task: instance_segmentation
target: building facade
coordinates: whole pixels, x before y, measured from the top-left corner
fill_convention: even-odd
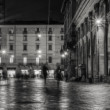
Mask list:
[[[76,8],[75,6],[76,2],[75,0],[74,1],[70,0],[64,0],[62,6],[61,11],[64,15],[64,44],[62,53],[63,53],[67,52],[68,54],[65,58],[65,63],[64,61],[65,67],[65,71],[69,71],[66,73],[68,73],[68,77],[70,80],[72,76],[73,77],[74,76],[75,78],[75,70],[77,57],[76,56],[76,51],[75,47],[76,39],[76,34],[74,30],[75,30],[75,26],[73,22],[72,24],[72,19],[73,19]]]
[[[16,71],[17,67],[21,65],[21,68],[27,69],[28,67],[29,66],[30,66],[37,69],[38,68],[43,64],[46,63],[48,63],[49,69],[53,70],[56,68],[56,64],[59,63],[59,64],[61,63],[61,59],[60,52],[62,46],[64,42],[64,40],[63,25],[1,25],[0,28],[0,61],[1,69],[5,68],[11,70],[11,69]]]
[[[87,80],[90,79],[94,82],[95,81],[102,81],[106,80],[109,75],[110,69],[110,54],[109,56],[110,50],[110,27],[110,0],[76,0],[75,2],[75,12],[69,11],[69,12],[74,14],[69,23],[69,18],[66,20],[69,24],[67,28],[67,22],[64,26],[68,29],[66,29],[69,35],[71,35],[71,31],[73,31],[75,33],[76,37],[76,41],[74,44],[76,50],[75,54],[76,58],[76,77],[85,77],[83,78],[85,81],[89,81]],[[72,5],[73,0],[64,0],[63,10],[64,14],[64,15],[69,14],[68,16],[71,16],[72,15],[68,13],[67,10],[72,10],[71,6],[73,6],[74,8],[74,5]],[[74,28],[73,29],[73,24],[76,27]],[[70,36],[71,38],[74,36]]]

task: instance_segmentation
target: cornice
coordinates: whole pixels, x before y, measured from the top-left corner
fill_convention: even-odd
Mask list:
[[[87,17],[89,12],[93,10],[95,4],[101,0],[83,0],[78,8],[72,21],[72,23],[75,23],[77,28],[83,21],[85,17]]]

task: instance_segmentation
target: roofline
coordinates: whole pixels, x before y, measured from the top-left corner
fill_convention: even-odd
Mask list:
[[[10,21],[6,22],[0,25],[62,25],[65,23],[58,21],[52,21],[48,24],[47,21]]]
[[[2,26],[64,26],[64,24],[48,24],[50,25],[46,24],[2,24],[1,26],[0,24],[0,28]]]

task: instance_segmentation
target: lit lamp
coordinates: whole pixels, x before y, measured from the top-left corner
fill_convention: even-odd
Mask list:
[[[100,26],[102,22],[102,19],[100,18],[96,18],[95,20],[95,24],[98,26]]]
[[[40,65],[40,59],[42,56],[43,55],[38,55],[39,63]]]
[[[10,58],[10,63],[13,63],[14,61],[14,55],[11,55]]]
[[[38,53],[41,54],[43,52],[40,50],[38,50]]]
[[[65,54],[62,54],[61,57],[64,58],[65,58]]]
[[[36,59],[36,64],[40,65],[39,64],[40,62],[40,58],[43,56],[41,55],[42,51],[40,50],[37,51],[38,55]]]
[[[6,50],[2,50],[2,53],[3,55],[6,54]]]
[[[43,56],[39,55],[38,54],[38,58],[41,58]]]
[[[63,54],[68,55],[68,53],[66,52]]]
[[[40,32],[38,35],[39,39],[41,36]]]

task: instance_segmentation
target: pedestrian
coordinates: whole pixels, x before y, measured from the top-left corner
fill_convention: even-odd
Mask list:
[[[0,81],[2,78],[2,73],[0,73]]]
[[[3,70],[3,80],[5,80],[8,85],[8,76],[6,68]]]
[[[48,71],[49,73],[49,70],[46,64],[44,64],[42,68],[43,75],[44,79],[44,83],[46,84],[47,74]]]
[[[65,81],[67,82],[68,81],[68,77],[67,68],[65,71]]]
[[[8,76],[7,75],[7,71],[5,70],[3,70],[3,79],[6,80],[7,80]]]
[[[59,65],[58,66],[56,70],[56,74],[57,84],[59,86],[60,81],[62,78],[61,73],[61,69]]]

